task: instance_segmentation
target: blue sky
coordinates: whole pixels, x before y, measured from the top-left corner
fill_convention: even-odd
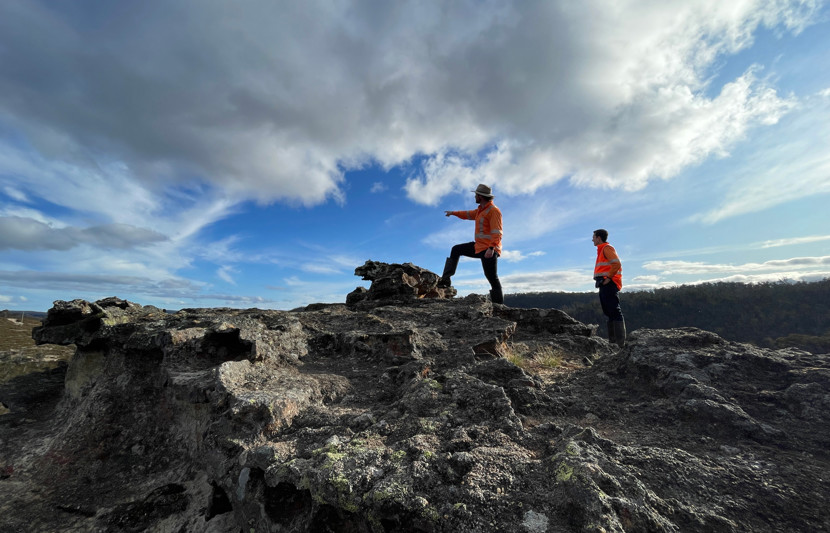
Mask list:
[[[58,299],[119,297],[170,309],[223,306],[288,309],[315,302],[341,302],[362,281],[353,271],[367,260],[414,263],[439,273],[451,245],[472,240],[472,223],[442,216],[444,210],[475,209],[471,190],[481,182],[492,186],[504,217],[504,254],[498,265],[505,292],[592,291],[593,229],[606,228],[623,261],[625,291],[715,281],[820,280],[830,275],[830,5],[820,1],[497,1],[421,2],[152,0],[135,2],[0,1],[0,308],[46,310]],[[488,291],[479,262],[464,260],[453,283],[461,294]]]

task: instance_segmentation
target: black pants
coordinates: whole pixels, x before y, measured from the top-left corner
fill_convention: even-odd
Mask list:
[[[484,275],[490,284],[493,291],[499,295],[502,295],[502,287],[497,274],[497,267],[498,253],[494,253],[490,259],[485,257],[486,250],[476,253],[474,241],[453,246],[450,259],[456,265],[461,256],[481,259]]]
[[[614,282],[610,282],[603,285],[600,281],[599,286],[599,296],[603,312],[611,321],[622,321],[624,320],[621,309],[619,295],[619,290]]]

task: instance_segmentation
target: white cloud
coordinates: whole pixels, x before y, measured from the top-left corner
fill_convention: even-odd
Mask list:
[[[156,243],[166,240],[165,236],[153,231],[124,224],[109,224],[84,228],[69,227],[53,228],[35,219],[18,217],[0,217],[0,250],[8,249],[31,250],[66,250],[85,244],[104,249],[124,249]]]
[[[138,276],[120,276],[108,274],[85,274],[54,272],[28,271],[0,271],[0,282],[7,286],[31,289],[43,289],[59,292],[64,292],[103,294],[103,297],[128,290],[137,290],[142,293],[160,296],[174,295],[189,298],[197,294],[202,287],[188,280],[174,278],[160,279],[143,278]]]
[[[301,266],[301,270],[305,272],[320,274],[342,274],[342,269],[330,265],[320,264],[305,264]]]
[[[66,227],[66,224],[59,220],[53,217],[51,217],[35,209],[17,206],[7,206],[0,209],[0,217],[5,218],[9,218],[30,219],[53,228],[61,228]]]
[[[223,266],[218,269],[216,273],[218,277],[229,284],[236,285],[236,282],[233,276],[235,274],[239,271],[230,266]]]
[[[168,307],[174,308],[193,304],[204,305],[223,305],[248,306],[274,304],[275,300],[252,296],[204,292],[205,285],[185,279],[172,277],[165,278],[104,274],[82,274],[34,271],[4,271],[0,272],[0,281],[4,286],[44,292],[62,298],[84,298],[90,300],[95,300],[119,294],[130,293]],[[28,300],[22,296],[17,299],[23,302]]]
[[[519,262],[524,260],[530,257],[537,257],[545,255],[545,252],[541,251],[530,252],[526,254],[518,250],[512,250],[504,249],[500,259],[509,262]]]
[[[718,273],[722,274],[729,273],[744,274],[754,272],[772,271],[790,273],[781,269],[791,269],[798,270],[830,267],[830,255],[820,257],[800,257],[781,260],[772,260],[761,263],[748,263],[736,265],[728,264],[716,264],[700,262],[674,261],[650,261],[643,264],[644,269],[652,271],[660,271],[662,276],[683,275],[697,275]]]
[[[811,236],[765,241],[761,244],[761,248],[770,248],[794,245],[805,244],[823,241],[830,240],[830,235],[825,235],[823,236]]]
[[[586,290],[592,289],[594,284],[589,271],[562,270],[564,271],[541,271],[499,276],[505,293],[515,293]],[[453,286],[463,295],[473,292],[489,292],[490,285],[479,270],[478,275],[467,277],[453,277]]]
[[[239,198],[292,201],[309,205],[342,197],[343,171],[375,160],[386,167],[408,161],[416,154],[428,154],[423,177],[407,186],[413,200],[429,203],[451,191],[487,180],[509,194],[526,193],[566,177],[585,185],[636,188],[655,178],[666,178],[712,154],[722,154],[754,124],[774,122],[789,104],[750,72],[726,85],[714,99],[704,95],[714,61],[751,45],[753,31],[761,25],[798,32],[820,6],[799,2],[721,4],[705,0],[684,2],[682,6],[637,2],[461,2],[439,8],[414,1],[374,4],[311,1],[287,5],[253,1],[242,6],[186,0],[107,6],[82,2],[67,5],[9,0],[0,6],[0,29],[8,55],[0,68],[4,97],[0,113],[45,159],[54,162],[40,181],[72,183],[62,191],[113,190],[105,196],[115,204],[95,206],[117,221],[125,190],[133,206],[129,211],[156,209],[151,193],[170,183],[206,182]],[[106,24],[93,32],[86,9]]]
[[[653,282],[631,283],[624,285],[623,291],[627,292],[644,291],[650,291],[658,289],[676,287],[680,285],[679,283],[672,281],[657,281]]]
[[[385,191],[389,188],[382,182],[377,182],[373,183],[370,189],[370,193],[377,194],[375,193],[380,193]]]
[[[709,283],[731,282],[749,284],[760,283],[793,282],[814,282],[826,279],[830,279],[830,270],[825,271],[811,272],[806,273],[794,271],[790,272],[785,271],[772,273],[762,274],[746,275],[738,274],[730,276],[700,280],[690,283],[691,285]]]
[[[778,126],[758,135],[754,141],[754,155],[737,171],[730,172],[720,178],[720,182],[728,186],[713,208],[693,216],[692,220],[713,224],[728,218],[756,212],[797,199],[830,193],[830,156],[826,148],[830,143],[830,101],[811,97],[801,102],[797,110]]]
[[[3,187],[3,191],[6,195],[15,200],[22,203],[28,203],[29,200],[25,193],[16,188],[9,186]]]
[[[632,278],[631,283],[635,284],[646,283],[653,283],[659,281],[660,277],[656,275],[641,275]]]
[[[757,250],[764,250],[764,249],[805,244],[830,240],[830,236],[806,236],[804,237],[793,237],[774,240],[760,241],[742,244],[741,243],[684,250],[674,250],[663,252],[658,252],[651,254],[651,257],[660,258],[665,257],[678,258],[676,257],[721,254],[727,252],[737,252]]]

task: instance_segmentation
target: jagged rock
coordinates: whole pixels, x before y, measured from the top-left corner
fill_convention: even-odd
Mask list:
[[[346,304],[353,308],[364,308],[382,305],[392,305],[405,303],[414,298],[453,298],[458,292],[452,287],[438,287],[439,275],[410,263],[398,264],[390,264],[368,260],[364,265],[355,269],[355,275],[360,276],[365,280],[371,280],[372,284],[368,290],[360,286],[347,296]]]
[[[437,275],[413,266],[367,262],[357,273],[374,281],[418,276],[424,283],[381,284],[373,295],[344,305],[315,305],[292,311],[189,309],[172,314],[120,300],[58,302],[34,334],[38,342],[76,343],[60,404],[26,412],[27,404],[0,415],[0,528],[4,531],[347,531],[360,532],[607,531],[818,531],[830,528],[824,501],[830,487],[828,414],[829,356],[757,349],[695,329],[634,331],[625,350],[615,351],[589,327],[556,310],[518,310],[492,304],[483,297],[418,297]],[[559,358],[558,366],[541,366],[539,354]],[[579,363],[587,355],[595,360],[590,368]]]

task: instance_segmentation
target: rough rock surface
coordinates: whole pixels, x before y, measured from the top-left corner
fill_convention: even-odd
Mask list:
[[[172,314],[121,300],[57,302],[34,336],[39,343],[75,344],[77,349],[50,409],[18,407],[0,416],[0,521],[1,531],[340,532],[447,532],[828,531],[827,495],[830,490],[830,357],[797,351],[772,351],[729,342],[699,329],[635,331],[626,349],[616,352],[587,326],[556,310],[506,308],[475,295],[460,299],[434,291],[438,276],[417,267],[368,262],[355,273],[373,281],[371,289],[350,293],[348,305],[315,305],[292,311],[188,309]]]

